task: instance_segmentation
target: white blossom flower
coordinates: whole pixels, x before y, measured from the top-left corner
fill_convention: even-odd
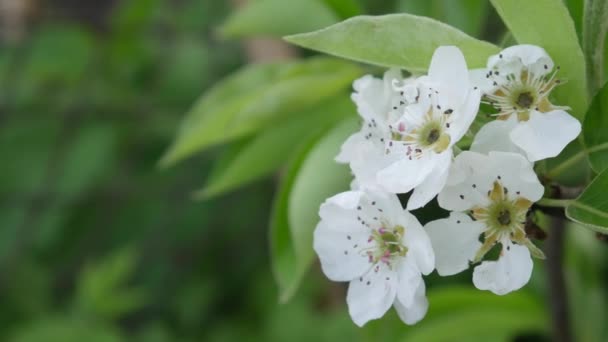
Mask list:
[[[566,112],[567,107],[553,105],[549,100],[550,93],[561,81],[555,77],[560,67],[555,67],[551,58],[541,47],[530,45],[516,45],[508,48],[489,58],[486,69],[472,71],[472,76],[477,86],[481,87],[489,103],[497,109],[496,120],[484,125],[475,137],[471,150],[483,153],[494,151],[516,152],[524,154],[532,162],[556,156],[564,149],[566,145],[577,137],[581,130],[581,123]]]
[[[415,189],[406,207],[410,210],[424,206],[441,190],[445,182],[452,157],[452,146],[463,137],[476,115],[480,100],[480,91],[471,89],[467,67],[464,57],[458,48],[451,46],[437,48],[433,56],[427,76],[399,81],[398,77],[385,77],[383,82],[366,77],[355,82],[355,92],[352,97],[365,121],[362,130],[348,139],[337,158],[341,162],[348,162],[361,187],[375,190],[379,189],[393,193],[405,193]],[[389,87],[389,80],[393,87]]]
[[[384,163],[382,159],[385,149],[385,143],[391,136],[389,126],[402,115],[403,107],[415,100],[416,87],[412,85],[408,91],[398,91],[393,86],[393,82],[403,82],[409,84],[413,83],[413,78],[403,81],[401,73],[398,69],[391,69],[384,73],[383,80],[367,75],[353,82],[354,93],[350,96],[356,105],[359,114],[364,121],[360,131],[350,136],[342,146],[341,151],[335,160],[342,163],[349,163],[352,171],[355,175],[359,187],[375,190],[380,189],[376,181],[376,173],[381,169]]]
[[[473,284],[478,288],[502,295],[521,288],[529,281],[533,265],[530,254],[538,258],[544,258],[544,254],[526,237],[525,224],[530,205],[542,197],[544,189],[533,170],[532,165],[526,158],[519,154],[504,152],[491,152],[487,155],[466,151],[458,155],[452,166],[447,184],[438,197],[440,206],[453,211],[448,218],[429,222],[425,228],[431,239],[436,256],[436,267],[439,274],[444,276],[459,273],[469,267],[469,262],[478,263],[497,244],[501,245],[498,260],[486,260],[474,268]]]
[[[434,256],[429,238],[415,217],[403,209],[396,195],[363,191],[347,191],[325,200],[320,209],[321,220],[314,233],[314,248],[320,259],[322,268],[329,280],[350,282],[347,295],[347,302],[352,320],[361,327],[370,320],[382,317],[391,306],[395,307],[400,318],[407,324],[414,324],[423,318],[428,308],[428,302],[425,296],[425,286],[421,274],[428,275],[434,268]]]

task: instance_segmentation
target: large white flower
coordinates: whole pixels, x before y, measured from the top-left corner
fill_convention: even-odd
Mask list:
[[[487,64],[487,69],[475,70],[472,73],[476,85],[482,89],[489,103],[497,109],[496,120],[484,125],[475,137],[471,150],[483,153],[494,151],[518,152],[527,156],[530,161],[536,161],[556,156],[564,149],[566,145],[577,137],[581,130],[581,123],[565,111],[567,107],[553,105],[549,100],[550,93],[561,81],[555,77],[560,67],[555,67],[551,58],[541,47],[530,45],[516,45],[508,48],[496,55],[490,57]]]
[[[352,97],[364,122],[362,130],[348,138],[336,160],[350,163],[351,168],[362,188],[379,189],[393,193],[405,193],[415,189],[406,207],[411,210],[424,206],[440,191],[445,183],[452,158],[452,147],[466,133],[478,110],[481,95],[479,90],[472,90],[464,57],[458,48],[451,46],[437,48],[434,54],[429,69],[429,75],[402,81],[391,73],[386,74],[382,82],[367,76],[355,82],[355,92]]]
[[[429,238],[415,217],[403,209],[396,195],[392,194],[357,191],[348,191],[329,198],[320,208],[321,220],[314,233],[314,248],[320,259],[322,268],[327,277],[335,281],[350,281],[347,300],[351,318],[360,327],[370,320],[380,318],[391,306],[395,307],[401,319],[408,324],[414,324],[423,318],[428,308],[428,302],[425,296],[425,287],[422,276],[430,273],[434,268],[434,256]]]
[[[533,170],[532,165],[526,158],[519,154],[504,152],[491,152],[487,155],[467,151],[458,155],[452,166],[447,184],[438,197],[440,206],[453,211],[448,218],[429,222],[425,227],[431,239],[436,256],[436,267],[439,274],[444,276],[458,273],[468,268],[469,262],[478,263],[497,244],[501,245],[498,260],[487,260],[476,266],[473,276],[474,285],[479,289],[488,290],[500,295],[519,289],[529,281],[533,265],[530,255],[544,259],[543,253],[527,238],[524,227],[530,206],[542,197],[544,189]]]

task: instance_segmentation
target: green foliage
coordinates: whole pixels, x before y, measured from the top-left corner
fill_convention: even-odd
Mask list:
[[[29,53],[29,59],[23,72],[24,79],[36,79],[41,83],[45,83],[49,82],[62,84],[63,83],[72,84],[80,80],[91,61],[94,47],[93,44],[93,39],[86,31],[67,26],[48,26],[40,33],[32,43]]]
[[[353,60],[388,67],[400,67],[412,72],[421,72],[428,68],[432,55],[436,48],[442,45],[456,45],[462,50],[470,68],[484,67],[487,59],[490,55],[498,52],[498,48],[492,44],[475,39],[456,29],[433,19],[406,14],[394,14],[375,17],[365,16],[355,17],[318,31],[284,37],[287,41],[310,49]],[[424,35],[416,34],[425,31]]]
[[[333,9],[336,14],[342,19],[346,19],[361,14],[363,10],[358,0],[323,0],[326,5]]]
[[[399,0],[397,9],[404,12],[422,16],[431,17],[455,27],[472,36],[479,36],[486,21],[489,7],[488,2],[475,0],[435,0],[421,1]]]
[[[277,0],[260,0],[250,2],[246,4],[231,15],[222,27],[220,31],[222,35],[232,38],[263,36],[269,36],[280,37],[285,35],[316,30],[335,23],[339,20],[329,7],[321,0],[293,0],[289,1]]]
[[[312,247],[314,229],[319,221],[318,208],[325,199],[335,194],[349,189],[350,180],[350,172],[346,165],[335,164],[334,157],[339,153],[340,147],[349,135],[356,131],[359,122],[353,118],[342,123],[333,129],[314,146],[304,160],[293,183],[288,200],[288,218],[290,230],[294,241],[294,247],[297,260],[296,269],[305,272],[314,259],[314,253]]]
[[[315,45],[311,37],[320,37],[321,50],[376,65],[405,67],[414,72],[424,71],[437,44],[454,44],[464,49],[470,67],[483,66],[488,55],[498,52],[498,47],[471,37],[483,37],[497,44],[504,33],[485,3],[471,0],[374,0],[251,1],[248,7],[232,13],[228,1],[124,0],[109,8],[99,1],[78,7],[75,2],[31,3],[34,16],[28,17],[25,39],[0,49],[0,151],[4,161],[0,173],[0,340],[12,342],[47,341],[137,342],[206,341],[282,341],[517,340],[524,334],[547,336],[546,285],[543,263],[536,263],[531,287],[501,298],[472,288],[469,275],[448,278],[428,277],[430,308],[427,318],[416,326],[406,328],[393,312],[361,329],[352,324],[345,306],[345,284],[330,283],[317,268],[307,273],[314,258],[310,242],[321,200],[348,187],[348,169],[332,162],[341,142],[357,125],[343,117],[356,115],[346,92],[363,70],[353,64],[323,57],[247,67],[240,42],[217,41],[217,31],[236,37],[274,36],[312,30],[373,10],[377,14],[403,11],[436,19],[402,15],[354,18],[321,31],[294,37]],[[515,37],[543,45],[561,66],[568,83],[558,89],[558,103],[584,109],[584,88],[579,89],[580,53],[568,19],[558,2],[495,2],[503,15],[518,10],[517,18],[505,19]],[[577,341],[606,340],[605,247],[590,230],[568,229],[567,278]],[[588,155],[595,172],[606,169],[604,89],[590,108],[584,124],[584,140],[572,143],[560,157],[537,164],[552,182],[576,186],[586,183],[591,172],[584,160]],[[568,216],[606,233],[606,170],[568,210]],[[567,0],[577,28],[585,27],[583,52],[597,61],[605,22],[595,10],[602,2],[588,0],[585,19],[582,23],[583,1]],[[167,165],[224,142],[230,145],[160,173],[153,166],[173,139],[182,114],[201,93],[201,100],[181,125],[185,140],[176,139]],[[285,165],[271,218],[270,251],[262,247],[275,183],[260,179]],[[203,179],[208,181],[200,194],[213,199],[191,202],[191,193]],[[570,163],[557,178],[548,176],[565,161]],[[431,206],[416,215],[434,217],[438,209]],[[365,30],[381,22],[390,23],[390,29]],[[217,197],[246,184],[250,185],[237,193]],[[589,77],[590,91],[599,78]]]
[[[514,1],[510,0],[492,0],[493,5],[519,44],[533,44],[541,46],[547,51],[557,65],[561,67],[558,77],[568,80],[565,84],[556,88],[553,94],[560,104],[567,105],[572,108],[572,115],[582,121],[586,112],[589,100],[585,64],[585,58],[579,44],[573,21],[569,14],[567,9],[561,0]]]
[[[231,190],[267,175],[283,165],[307,136],[316,132],[326,129],[328,125],[332,124],[354,111],[353,105],[346,97],[323,103],[313,109],[299,114],[293,119],[275,126],[269,127],[241,146],[235,154],[227,161],[215,168],[204,189],[198,192],[197,196],[207,198],[218,195]]]
[[[145,303],[146,298],[144,292],[140,289],[126,287],[126,284],[133,272],[136,264],[136,257],[133,250],[125,249],[100,263],[94,265],[90,265],[82,272],[77,284],[77,291],[74,304],[76,309],[83,314],[106,319],[112,319],[117,318],[141,308]]]
[[[568,218],[593,230],[603,233],[608,233],[608,198],[606,195],[606,189],[608,189],[608,170],[604,170],[591,182],[581,195],[566,208],[566,214]]]
[[[50,317],[36,321],[24,328],[15,332],[8,340],[10,342],[37,342],[41,341],[56,342],[79,342],[83,341],[98,342],[117,342],[126,341],[110,326],[91,323],[78,318],[58,316],[59,317]]]
[[[477,341],[509,341],[513,336],[513,331],[528,331],[545,332],[547,328],[547,316],[543,306],[536,298],[524,292],[513,293],[505,296],[498,296],[467,287],[451,286],[428,290],[428,297],[430,304],[429,311],[425,317],[426,323],[415,327],[406,333],[403,341],[452,341],[456,340]]]
[[[101,177],[107,174],[109,170],[114,164],[114,159],[116,155],[116,133],[112,126],[100,124],[92,124],[82,127],[66,149],[62,171],[57,180],[57,191],[68,200],[80,194],[88,188],[99,182]]]
[[[270,124],[314,105],[341,92],[360,73],[360,69],[348,63],[326,58],[316,58],[302,62],[289,62],[249,66],[221,82],[199,99],[183,120],[180,130],[173,145],[161,160],[161,165],[168,166],[212,145],[225,142],[254,132]]]
[[[275,200],[271,224],[271,245],[274,273],[280,288],[279,300],[285,303],[294,293],[313,260],[314,254],[312,247],[312,241],[313,231],[318,221],[318,208],[325,199],[333,194],[346,190],[350,181],[350,174],[346,166],[336,164],[333,159],[337,154],[342,143],[348,136],[356,130],[356,120],[348,119],[331,130],[324,136],[318,140],[312,138],[312,142],[305,144],[292,160],[278,195]],[[325,177],[317,177],[321,173]]]
[[[604,68],[605,43],[608,31],[608,2],[600,0],[587,0],[583,3],[585,4],[583,19],[583,36],[582,43],[587,65],[587,73],[589,89],[593,95],[597,89],[603,86],[605,81]]]
[[[608,132],[608,85],[605,85],[594,98],[585,118],[583,126],[583,135],[591,166],[595,172],[599,173],[608,168],[608,134],[605,133]]]

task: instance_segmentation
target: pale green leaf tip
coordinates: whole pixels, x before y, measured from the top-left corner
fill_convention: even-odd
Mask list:
[[[205,186],[205,187],[192,193],[191,198],[192,200],[197,201],[202,201],[209,200],[217,196],[223,192],[219,191],[211,186]]]
[[[294,292],[293,290],[285,289],[281,289],[279,295],[279,299],[278,297],[279,304],[286,304],[290,301],[293,296]]]
[[[300,36],[303,34],[292,34],[294,35],[290,35],[284,36],[282,38],[283,40],[289,43],[295,44],[297,45],[298,36]]]
[[[163,155],[158,162],[157,161],[156,167],[161,170],[164,170],[172,166],[177,162],[178,158],[176,158],[175,154],[173,149],[169,149]]]

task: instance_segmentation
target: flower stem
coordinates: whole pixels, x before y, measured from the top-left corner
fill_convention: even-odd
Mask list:
[[[569,158],[564,161],[548,172],[547,172],[546,176],[551,179],[553,179],[563,173],[563,172],[576,165],[580,162],[589,154],[604,150],[608,150],[608,143],[604,143],[592,147],[587,149],[583,149]]]
[[[535,203],[539,205],[539,206],[550,207],[560,208],[564,208],[570,205],[572,201],[573,200],[563,199],[540,198],[540,200]]]

